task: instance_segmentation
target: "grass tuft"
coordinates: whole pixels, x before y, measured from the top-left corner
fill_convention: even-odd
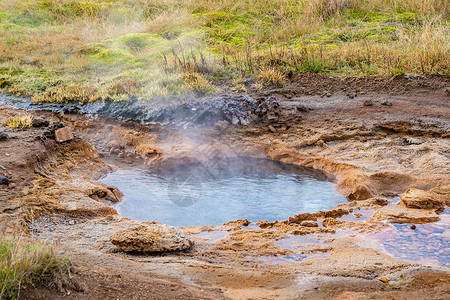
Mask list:
[[[25,115],[23,116],[9,117],[7,120],[2,123],[3,126],[8,127],[14,129],[18,128],[22,129],[31,128],[33,124],[33,121],[31,115]]]
[[[52,247],[39,242],[35,243],[19,240],[14,240],[3,238],[0,241],[0,298],[15,298],[20,294],[20,289],[28,285],[38,283],[48,286],[61,287],[69,280],[71,264],[68,259],[57,254]]]
[[[215,91],[215,88],[207,78],[203,75],[199,73],[194,72],[184,73],[184,82],[186,86],[187,86],[194,91],[200,94],[205,94],[210,93]]]
[[[286,84],[286,80],[283,74],[275,69],[269,69],[262,69],[259,71],[258,78],[264,86],[265,85],[272,85],[280,87],[284,86]]]

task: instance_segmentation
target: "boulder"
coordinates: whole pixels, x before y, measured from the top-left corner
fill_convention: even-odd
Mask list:
[[[426,191],[414,188],[411,188],[402,194],[401,199],[401,204],[409,208],[429,209],[433,208],[435,209],[445,207],[446,204],[442,196],[436,193],[430,191]]]
[[[117,187],[113,186],[109,186],[107,187],[108,193],[106,201],[107,200],[114,202],[118,202],[122,199],[124,195]]]
[[[71,130],[67,127],[63,127],[56,130],[55,131],[55,138],[56,142],[61,143],[73,140],[74,138],[74,137]]]
[[[373,194],[368,186],[364,185],[358,185],[354,187],[352,191],[348,196],[349,199],[352,200],[365,200],[371,198]]]
[[[195,242],[183,231],[179,228],[163,224],[152,224],[150,225],[143,225],[119,231],[110,236],[110,241],[117,247],[126,252],[136,252],[140,253],[151,252],[162,252],[183,250],[191,247]]]
[[[446,204],[446,205],[450,207],[450,185],[446,185],[448,186],[443,186],[434,188],[429,191],[430,192],[434,195],[438,197],[443,200]]]
[[[93,199],[98,201],[101,200],[105,200],[113,202],[118,202],[122,199],[124,195],[123,194],[117,187],[113,186],[107,186],[103,184],[99,183],[99,184],[93,187],[88,188],[85,192],[89,197]]]
[[[35,127],[46,127],[50,125],[50,123],[47,119],[41,118],[37,118],[33,117],[32,122],[32,126]]]
[[[349,200],[365,200],[371,198],[376,194],[376,190],[371,186],[368,185],[369,178],[362,174],[357,173],[344,178],[343,180],[338,183],[338,189],[345,195],[346,195]]]
[[[388,206],[381,208],[375,212],[373,218],[380,220],[385,220],[392,223],[413,223],[420,224],[439,221],[440,217],[432,210],[428,210],[418,209],[409,208],[398,205],[394,206]]]

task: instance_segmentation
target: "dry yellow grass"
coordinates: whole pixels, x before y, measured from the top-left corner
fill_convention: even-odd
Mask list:
[[[158,98],[190,92],[215,91],[206,83],[229,81],[244,76],[261,77],[260,70],[271,70],[282,76],[287,72],[310,72],[353,76],[406,74],[410,73],[450,75],[450,34],[449,29],[450,5],[448,0],[279,0],[220,0],[89,0],[13,0],[0,1],[0,89],[13,94],[33,96],[34,101],[91,101],[108,98],[121,100],[133,95],[143,98]],[[198,80],[187,80],[192,72],[201,74]],[[134,82],[126,92],[122,82]],[[199,88],[192,85],[205,85]]]
[[[33,121],[31,115],[25,115],[23,116],[9,117],[7,120],[2,123],[3,126],[8,127],[13,129],[18,128],[22,129],[31,128],[33,124]]]
[[[215,89],[214,87],[209,80],[205,78],[202,74],[195,72],[184,73],[184,80],[185,84],[193,90],[202,94],[203,94],[214,91]]]
[[[269,69],[261,69],[257,75],[258,78],[263,84],[268,85],[273,85],[281,87],[286,83],[286,79],[283,75],[283,74],[273,69],[267,68]]]
[[[0,243],[0,299],[15,299],[19,293],[21,288],[27,287],[25,286],[33,283],[42,283],[48,286],[54,286],[60,288],[70,280],[70,271],[71,265],[68,259],[57,254],[51,246],[39,242],[33,243],[32,242],[18,239],[11,239],[1,238]]]

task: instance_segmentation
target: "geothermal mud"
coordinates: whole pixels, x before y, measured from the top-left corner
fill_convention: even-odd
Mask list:
[[[397,82],[376,82],[363,91],[359,82],[341,86],[334,81],[329,82],[327,93],[304,89],[299,83],[285,88],[227,96],[201,100],[188,100],[183,104],[139,111],[139,116],[129,114],[144,104],[135,101],[122,105],[115,103],[86,106],[35,106],[32,115],[54,122],[61,122],[72,129],[76,137],[74,141],[61,144],[43,137],[46,127],[21,130],[2,129],[10,136],[0,143],[1,174],[11,179],[11,185],[0,187],[1,209],[0,224],[6,235],[25,234],[37,239],[56,243],[78,265],[80,281],[85,285],[84,292],[72,291],[71,298],[96,298],[131,295],[144,298],[144,290],[154,291],[155,298],[231,298],[235,299],[312,298],[368,298],[407,297],[413,299],[446,297],[450,291],[449,258],[450,217],[448,213],[450,176],[450,104],[445,89],[447,79],[404,78]],[[153,254],[125,253],[111,243],[110,236],[121,230],[152,223],[133,220],[120,216],[112,206],[121,196],[117,188],[98,182],[101,177],[117,168],[104,162],[112,159],[153,169],[167,169],[184,164],[201,164],[213,158],[244,157],[269,159],[320,171],[336,184],[336,189],[349,200],[325,212],[293,212],[286,220],[250,222],[246,220],[231,220],[223,225],[189,226],[182,228],[195,243],[189,250]],[[31,107],[4,98],[0,119],[23,113]],[[93,287],[91,271],[98,267],[97,283],[119,286],[115,292]]]

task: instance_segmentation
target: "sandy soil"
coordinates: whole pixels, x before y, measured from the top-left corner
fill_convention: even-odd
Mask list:
[[[412,186],[425,190],[450,184],[450,99],[445,89],[450,84],[447,78],[402,77],[389,80],[365,80],[345,82],[339,79],[310,78],[300,77],[287,87],[261,91],[249,91],[252,98],[274,95],[280,104],[276,120],[246,126],[184,127],[139,124],[134,122],[74,114],[57,114],[46,112],[31,112],[36,116],[64,123],[75,132],[76,140],[63,144],[41,138],[46,128],[23,130],[1,129],[10,136],[0,143],[0,175],[10,177],[12,185],[0,187],[0,228],[8,235],[26,234],[34,238],[55,243],[75,262],[75,276],[83,290],[56,294],[41,287],[30,287],[22,291],[22,299],[66,298],[71,299],[176,299],[203,298],[262,299],[332,299],[445,299],[450,291],[449,262],[437,266],[437,261],[404,261],[389,254],[385,245],[378,240],[366,238],[372,233],[392,240],[393,225],[371,217],[375,211],[387,205],[393,206],[397,196]],[[352,200],[329,211],[316,214],[294,214],[287,220],[249,224],[244,219],[219,226],[187,227],[183,228],[195,241],[195,246],[188,251],[147,255],[130,255],[122,252],[109,242],[109,236],[116,231],[142,223],[119,216],[108,201],[92,196],[101,194],[107,187],[97,181],[101,175],[114,169],[102,161],[101,157],[119,157],[153,167],[165,167],[175,163],[207,160],[212,151],[215,155],[264,157],[320,170],[334,180],[340,192]],[[413,212],[422,216],[432,213],[439,219],[440,239],[448,245],[450,224],[447,214],[437,215],[433,211],[417,209]],[[25,112],[13,108],[1,107],[0,120]],[[297,248],[280,247],[279,241],[300,236]],[[299,252],[308,257],[297,262],[282,258]],[[300,225],[304,220],[319,222],[319,228]],[[321,243],[311,244],[301,238],[315,236]],[[211,241],[200,237],[205,232],[216,238]],[[361,218],[353,217],[357,211],[368,214]]]

